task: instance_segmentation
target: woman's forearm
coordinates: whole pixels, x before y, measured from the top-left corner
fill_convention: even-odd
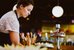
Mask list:
[[[10,39],[12,43],[13,44],[17,45],[20,44],[20,40],[19,33],[18,33],[11,31],[10,30],[9,36],[10,34]]]

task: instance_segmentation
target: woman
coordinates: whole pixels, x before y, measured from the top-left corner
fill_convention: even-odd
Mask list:
[[[14,11],[10,11],[3,15],[1,19],[0,20],[0,45],[4,46],[2,45],[7,44],[11,44],[18,45],[22,45],[20,42],[20,41],[19,32],[20,34],[19,29],[20,25],[19,24],[18,18],[22,17],[26,18],[29,14],[30,15],[31,10],[32,12],[33,6],[33,1],[31,0],[19,0],[17,3],[16,10]]]

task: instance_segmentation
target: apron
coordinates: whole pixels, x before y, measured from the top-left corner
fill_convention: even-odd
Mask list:
[[[9,34],[7,34],[0,32],[0,46],[3,46],[4,48],[4,44],[8,44],[11,45],[11,43],[10,39]]]

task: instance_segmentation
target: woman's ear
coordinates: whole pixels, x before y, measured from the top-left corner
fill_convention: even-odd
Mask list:
[[[19,8],[22,9],[23,7],[22,3]]]

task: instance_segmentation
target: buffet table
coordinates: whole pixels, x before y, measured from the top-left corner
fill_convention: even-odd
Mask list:
[[[55,44],[54,48],[45,47],[41,48],[39,46],[35,46],[31,45],[32,46],[25,46],[25,48],[19,47],[21,46],[13,47],[14,46],[2,47],[0,45],[0,50],[57,50],[57,46]],[[74,46],[64,45],[62,45],[60,46],[61,50],[74,50]]]

